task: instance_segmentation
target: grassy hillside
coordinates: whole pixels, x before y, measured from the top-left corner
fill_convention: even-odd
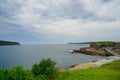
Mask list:
[[[118,60],[111,63],[107,64],[106,64],[102,66],[99,68],[95,68],[83,70],[78,70],[68,71],[64,71],[59,73],[59,78],[58,76],[57,80],[120,80],[120,60]]]

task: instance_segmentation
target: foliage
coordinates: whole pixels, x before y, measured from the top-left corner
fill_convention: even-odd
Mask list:
[[[35,77],[35,80],[48,80],[46,76],[44,75],[39,75]]]
[[[114,42],[109,41],[106,41],[102,42],[94,42],[89,45],[92,47],[112,47],[114,44]]]
[[[0,69],[0,80],[33,80],[33,75],[29,72],[31,71],[24,70],[23,67],[19,66],[18,67],[14,67],[11,69]]]
[[[5,69],[0,69],[0,80],[8,80],[9,78],[9,70]]]
[[[49,58],[47,59],[42,59],[39,64],[34,64],[32,68],[32,70],[26,70],[22,67],[20,66],[14,67],[10,69],[0,69],[0,80],[47,80],[52,79],[52,80],[56,77],[57,71],[55,68],[55,64],[57,64]]]
[[[48,78],[54,78],[56,76],[57,72],[56,68],[55,70],[55,65],[56,63],[49,58],[47,59],[42,59],[38,65],[37,63],[33,65],[32,69],[32,73],[36,76],[39,76],[44,75],[44,78],[46,76]]]

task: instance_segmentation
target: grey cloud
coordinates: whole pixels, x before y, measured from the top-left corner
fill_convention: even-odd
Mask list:
[[[5,17],[10,18],[12,16],[16,15],[17,12],[19,12],[19,9],[21,5],[14,0],[13,1],[7,0],[1,0],[0,3],[0,15]]]
[[[104,3],[109,2],[114,0],[100,0]]]
[[[46,8],[47,9],[39,11],[38,9],[38,13],[43,16],[40,17],[44,19],[48,19],[63,18],[69,18],[73,19],[80,18],[84,18],[82,19],[89,17],[87,16],[91,16],[91,13],[88,12],[84,10],[83,5],[84,4],[82,4],[76,0],[69,0],[69,3],[62,3],[58,0],[57,2],[56,0],[56,4],[51,2],[49,2],[46,6],[45,0],[43,4],[44,6],[45,4]],[[43,14],[40,14],[41,13]]]
[[[114,29],[115,24],[114,23],[116,21],[120,22],[119,21],[120,19],[118,14],[120,13],[119,8],[119,3],[116,2],[120,0],[113,1],[107,0],[102,0],[103,3],[101,3],[101,0],[100,1],[98,0],[0,0],[0,23],[3,31],[6,30],[11,30],[10,27],[17,30],[19,30],[14,27],[17,27],[28,30],[31,33],[37,33],[40,35],[52,35],[56,34],[55,36],[57,36],[57,33],[62,36],[64,33],[66,37],[67,35],[71,36],[85,35],[82,37],[87,36],[92,36],[93,34],[97,34],[94,36],[99,36],[103,29],[106,29],[106,25],[108,30],[109,25],[110,27],[111,27],[111,29],[107,31],[112,33],[113,35],[116,30],[116,29]],[[107,30],[105,30],[103,30],[103,33],[104,35]],[[113,23],[111,23],[112,26],[110,26],[109,24],[109,22],[114,22]],[[6,26],[6,24],[10,24],[10,26]],[[118,27],[117,25],[117,29],[120,29]],[[111,3],[106,3],[109,2]],[[120,24],[116,24],[119,25],[120,25]],[[101,30],[100,27],[102,28]]]
[[[92,20],[105,21],[116,20],[112,17],[107,16],[105,17],[98,17],[98,15],[96,15],[96,13],[91,12],[85,9],[85,6],[88,6],[84,4],[80,1],[82,0],[67,0],[63,1],[57,0],[58,1],[54,0],[30,0],[26,1],[22,0],[1,0],[0,3],[0,16],[3,16],[7,18],[7,19],[11,18],[9,19],[17,18],[17,15],[22,14],[24,15],[26,12],[30,14],[30,15],[34,14],[32,15],[39,15],[36,17],[38,17],[40,21],[48,19],[54,20],[55,19],[67,19],[67,18],[71,19],[75,19]],[[106,1],[110,1],[108,0],[103,0],[104,2]],[[38,7],[40,6],[44,6],[42,8]],[[25,13],[23,10],[24,8],[26,11]]]

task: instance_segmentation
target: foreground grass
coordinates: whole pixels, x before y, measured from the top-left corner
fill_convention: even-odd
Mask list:
[[[49,65],[46,65],[47,64],[48,64],[48,61],[43,63],[42,62],[42,66],[44,63],[47,67],[44,68],[44,66],[41,68],[37,68],[39,67],[35,65],[36,67],[34,68],[37,73],[40,71],[42,73],[38,75],[36,75],[32,72],[35,70],[31,69],[33,70],[26,70],[22,67],[20,66],[14,67],[10,69],[0,69],[0,80],[120,80],[120,60],[118,60],[111,63],[107,64],[106,64],[102,66],[99,68],[93,68],[81,70],[80,69],[78,70],[70,70],[59,72],[57,74],[54,78],[53,75],[51,71],[51,69],[47,68],[51,66]],[[45,73],[48,73],[49,71],[51,75],[49,78],[48,74]],[[38,70],[40,69],[44,71],[42,71]]]
[[[107,64],[106,64],[102,66],[99,68],[95,68],[83,70],[76,70],[66,71],[60,72],[58,77],[57,80],[120,80],[120,60],[118,60],[111,63]]]

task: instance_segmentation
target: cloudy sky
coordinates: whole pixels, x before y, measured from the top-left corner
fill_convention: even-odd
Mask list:
[[[77,42],[94,41],[109,40],[120,41],[120,0],[0,0],[0,40],[18,41],[24,44],[27,43],[38,43],[43,44],[50,43],[58,43]]]

